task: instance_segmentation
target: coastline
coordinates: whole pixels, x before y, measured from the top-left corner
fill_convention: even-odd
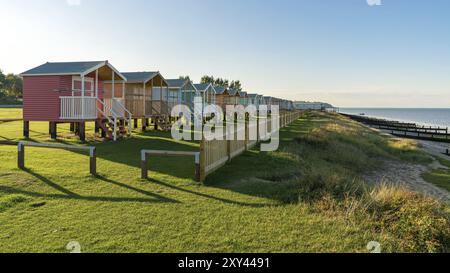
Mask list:
[[[429,126],[450,127],[450,108],[340,108],[340,113],[345,114],[360,116],[369,118],[384,119],[390,121],[395,121],[407,123],[415,123],[418,125]],[[361,115],[363,113],[366,115]]]

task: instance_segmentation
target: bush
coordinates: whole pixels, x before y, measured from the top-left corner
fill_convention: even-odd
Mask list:
[[[396,187],[383,185],[374,189],[370,194],[371,205],[369,208],[375,221],[375,225],[380,229],[388,232],[393,236],[393,240],[389,243],[389,247],[393,250],[404,252],[448,252],[450,245],[450,223],[448,214],[445,205],[434,199]]]
[[[332,215],[336,217],[344,217],[351,223],[357,222],[366,226],[381,238],[384,251],[393,252],[417,252],[426,253],[447,252],[450,248],[450,224],[449,215],[447,211],[448,207],[436,200],[417,193],[414,193],[398,187],[383,185],[378,186],[370,191],[362,184],[356,181],[350,181],[334,176],[324,176],[316,175],[304,180],[301,186],[299,200],[308,200],[315,211]]]

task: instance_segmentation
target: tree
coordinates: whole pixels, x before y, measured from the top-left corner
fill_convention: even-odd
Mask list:
[[[0,68],[0,90],[3,89],[4,84],[5,80],[5,75],[4,75],[2,70]]]
[[[215,78],[212,76],[208,76],[206,75],[201,78],[201,83],[211,83],[217,86],[221,86],[221,87],[237,89],[237,90],[242,91],[242,86],[240,81],[234,81],[234,80],[230,82],[228,79],[219,78]]]
[[[179,79],[184,80],[189,80],[190,82],[190,77],[188,76],[180,76]]]
[[[242,91],[242,87],[240,81],[238,80],[236,81],[232,81],[230,85],[230,88],[237,90]]]
[[[214,84],[216,82],[214,82],[215,80],[213,76],[208,76],[206,75],[201,78],[201,83],[205,84],[206,83],[210,83]]]
[[[10,73],[5,78],[4,85],[4,89],[6,89],[8,95],[12,97],[21,98],[23,94],[23,83],[21,77],[17,75]]]

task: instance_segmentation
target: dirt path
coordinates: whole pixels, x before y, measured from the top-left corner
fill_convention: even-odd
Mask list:
[[[436,198],[445,202],[450,203],[450,192],[425,181],[421,175],[426,172],[437,169],[448,169],[447,167],[443,166],[436,160],[431,164],[427,166],[390,160],[386,160],[383,164],[383,169],[369,173],[364,176],[365,180],[371,183],[386,183],[403,186],[410,190],[423,193]],[[423,150],[435,157],[440,157],[446,159],[450,159],[450,158],[442,153],[446,150],[450,148],[450,144],[446,143],[433,142],[429,141],[417,140],[420,144]],[[397,138],[391,135],[387,132],[381,131],[377,129],[371,128],[372,129],[390,137]]]
[[[446,202],[450,203],[450,192],[447,191],[425,181],[421,176],[424,173],[431,169],[442,168],[446,168],[437,161],[433,162],[430,166],[421,165],[389,160],[384,162],[384,166],[381,170],[369,173],[364,176],[364,179],[370,183],[385,183],[403,186],[408,189],[413,191],[420,192]]]

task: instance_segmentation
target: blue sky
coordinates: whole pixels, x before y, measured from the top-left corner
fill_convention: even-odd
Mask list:
[[[205,74],[241,80],[246,90],[294,100],[320,100],[330,102],[338,106],[385,107],[450,107],[450,0],[381,0],[382,6],[369,6],[366,0],[148,0],[22,0],[13,1],[0,0],[0,22],[3,32],[0,44],[0,68],[5,72],[19,73],[47,61],[108,60],[121,71],[159,70],[167,79],[189,74],[196,82]]]

